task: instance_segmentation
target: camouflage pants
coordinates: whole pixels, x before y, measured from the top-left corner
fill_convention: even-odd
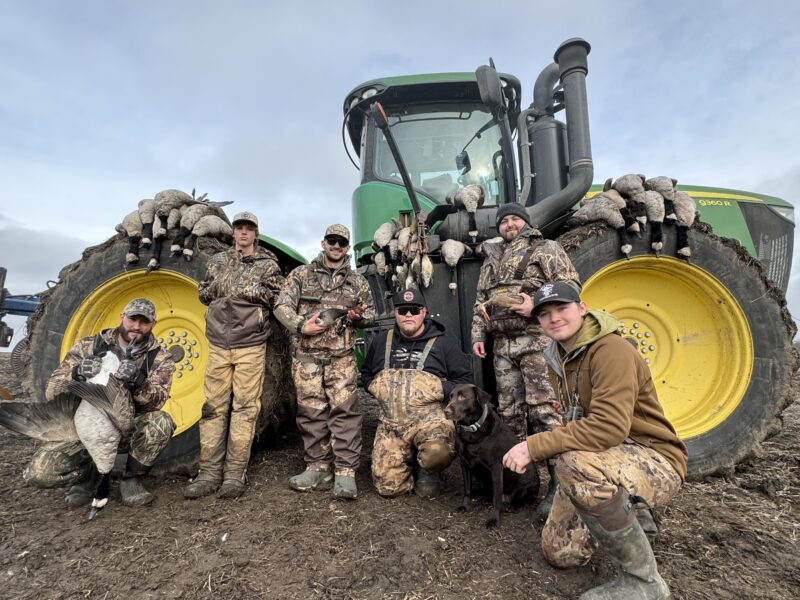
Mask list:
[[[551,430],[562,423],[554,406],[555,395],[547,377],[546,366],[542,353],[539,349],[543,347],[542,336],[525,334],[521,335],[508,335],[496,333],[494,337],[493,349],[498,399],[498,410],[506,424],[522,439],[528,435],[529,422],[534,433]]]
[[[597,544],[578,514],[575,507],[590,508],[609,500],[621,486],[632,495],[639,495],[653,508],[665,505],[678,491],[682,483],[680,477],[665,457],[656,451],[637,444],[625,443],[602,452],[571,451],[561,454],[556,460],[556,475],[558,479],[558,486],[550,514],[542,532],[542,552],[548,562],[558,568],[570,568],[585,565],[597,548]]]
[[[303,439],[306,467],[311,470],[330,471],[332,461],[337,475],[354,476],[359,464],[362,445],[361,436],[362,418],[357,395],[355,355],[350,355],[319,360],[309,356],[299,354],[292,360],[292,370],[297,396],[297,412],[296,423]]]
[[[226,349],[209,344],[209,352],[204,381],[205,401],[199,426],[200,440],[200,469],[198,479],[218,482],[224,479],[244,481],[257,421],[260,409],[265,367],[266,346],[262,345],[244,348]]]
[[[85,479],[91,471],[92,461],[87,451],[79,441],[49,442],[38,449],[23,473],[23,477],[30,485],[41,488],[51,488],[72,485]],[[138,414],[135,418],[131,436],[121,444],[121,450],[128,449],[128,453],[145,466],[151,466],[166,447],[176,426],[170,415],[162,410]]]
[[[380,421],[376,432],[372,453],[372,477],[376,490],[380,495],[390,497],[408,493],[413,489],[414,483],[411,465],[415,458],[420,467],[427,470],[437,472],[447,467],[455,456],[454,443],[454,424],[444,417],[443,410],[432,412],[409,424],[394,427]]]

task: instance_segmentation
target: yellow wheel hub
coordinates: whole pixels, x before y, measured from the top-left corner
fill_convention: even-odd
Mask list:
[[[208,350],[208,346],[204,333],[205,329],[204,318],[205,308],[198,300],[196,281],[178,272],[166,270],[160,270],[148,274],[143,268],[122,274],[107,281],[89,293],[72,316],[65,332],[61,347],[61,359],[78,339],[95,334],[102,329],[117,326],[124,306],[133,298],[143,297],[152,301],[156,306],[157,320],[153,333],[163,347],[170,351],[176,359],[176,369],[173,379],[170,397],[164,408],[175,420],[177,427],[175,435],[184,431],[200,419],[203,401],[203,379]]]
[[[754,359],[753,341],[745,315],[735,299],[715,277],[698,267],[673,258],[641,257],[611,263],[586,280],[582,296],[590,308],[600,308],[611,313],[623,322],[622,335],[636,347],[649,366],[664,410],[682,439],[688,439],[712,430],[726,420],[740,403],[748,387]]]

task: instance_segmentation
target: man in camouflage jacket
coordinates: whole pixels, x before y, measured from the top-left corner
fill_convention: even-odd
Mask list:
[[[122,311],[119,327],[102,330],[98,335],[82,338],[69,350],[58,368],[53,372],[46,387],[45,396],[48,401],[53,401],[63,394],[69,394],[68,385],[73,381],[85,381],[100,373],[104,356],[111,352],[120,360],[120,365],[112,376],[125,383],[130,390],[135,412],[133,429],[130,438],[122,441],[128,448],[127,466],[119,488],[123,503],[130,506],[148,505],[155,497],[143,487],[139,478],[147,471],[167,445],[175,429],[175,423],[168,413],[161,410],[168,399],[175,367],[172,355],[164,350],[152,334],[152,329],[156,322],[155,306],[148,299],[131,300]],[[37,451],[24,474],[25,479],[34,486],[49,487],[75,482],[64,499],[69,506],[80,506],[91,501],[100,477],[88,453],[81,443],[76,441],[49,442]]]
[[[206,313],[206,335],[210,344],[204,383],[205,400],[200,423],[200,471],[195,481],[184,488],[186,498],[197,498],[217,492],[219,498],[235,498],[243,494],[246,478],[246,471],[260,408],[265,369],[266,343],[270,333],[269,319],[271,306],[283,281],[276,255],[258,245],[258,220],[254,214],[242,211],[233,220],[234,248],[215,254],[209,261],[206,278],[199,285],[199,300],[209,307]]]
[[[493,341],[493,359],[497,385],[498,409],[504,420],[521,439],[528,435],[529,427],[534,432],[551,430],[561,422],[554,406],[555,395],[547,377],[542,351],[548,343],[535,319],[530,317],[532,306],[531,296],[546,282],[564,281],[580,291],[579,276],[566,253],[557,242],[544,239],[539,231],[531,227],[528,211],[518,203],[507,203],[497,210],[496,221],[502,242],[484,242],[483,251],[486,257],[480,272],[472,323],[472,345],[474,354],[483,360],[487,355],[485,345],[490,335]],[[546,498],[537,506],[537,513],[544,518],[549,511],[555,492],[554,463],[548,460],[547,466],[550,477]]]
[[[369,326],[374,320],[373,300],[367,280],[350,268],[349,244],[350,232],[345,226],[336,223],[326,229],[320,255],[308,265],[297,267],[287,278],[276,304],[276,317],[292,333],[293,352],[293,377],[297,393],[297,424],[303,438],[306,468],[302,473],[289,479],[289,486],[296,490],[329,489],[332,483],[334,497],[349,499],[357,498],[355,475],[360,460],[362,419],[358,403],[354,349],[357,328]],[[331,461],[336,471],[331,475]]]
[[[498,407],[503,419],[521,439],[528,435],[529,424],[536,433],[552,429],[561,422],[553,406],[554,393],[547,379],[542,352],[547,343],[537,322],[529,316],[532,308],[531,296],[546,282],[562,281],[571,283],[576,290],[580,289],[579,277],[568,256],[557,242],[543,239],[539,231],[530,226],[530,218],[524,207],[517,203],[510,203],[500,207],[497,213],[497,226],[503,242],[484,242],[483,250],[486,257],[480,271],[472,322],[473,353],[480,358],[486,358],[485,344],[490,334],[493,340],[494,365],[497,381]],[[508,295],[514,300],[524,299],[522,303],[509,306]]]

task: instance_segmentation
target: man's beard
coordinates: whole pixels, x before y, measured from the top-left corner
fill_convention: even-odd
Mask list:
[[[126,331],[121,324],[118,328],[118,332],[124,341],[129,344],[133,343],[134,345],[141,342],[145,336],[141,332],[137,333],[129,334],[127,330]]]
[[[399,323],[398,326],[402,334],[408,337],[412,336],[423,330],[424,326],[424,321],[422,325]]]

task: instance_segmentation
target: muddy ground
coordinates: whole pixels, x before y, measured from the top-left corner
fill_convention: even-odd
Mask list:
[[[325,492],[298,494],[287,487],[286,480],[302,468],[301,441],[292,431],[253,456],[248,494],[234,501],[182,499],[185,478],[148,479],[147,484],[158,496],[151,508],[129,509],[114,501],[95,521],[85,522],[86,509],[68,510],[63,503],[64,490],[38,490],[25,486],[21,473],[36,444],[2,429],[0,445],[0,598],[61,598],[304,599],[308,598],[355,599],[576,598],[580,592],[611,577],[613,568],[601,552],[585,568],[561,572],[548,566],[539,552],[541,526],[528,508],[504,515],[499,529],[490,531],[484,527],[489,505],[478,501],[466,515],[453,512],[460,499],[460,473],[455,466],[446,471],[443,495],[428,501],[412,496],[391,500],[379,498],[370,485],[367,450],[358,477],[360,496],[356,502],[336,502]],[[740,466],[734,476],[687,484],[671,506],[662,511],[662,531],[654,546],[659,566],[676,599],[719,598],[787,599],[800,597],[800,457],[800,402],[786,411],[784,431],[764,444],[762,455]],[[0,354],[0,384],[19,394],[5,354]],[[365,449],[369,450],[376,423],[374,406],[366,399]]]

